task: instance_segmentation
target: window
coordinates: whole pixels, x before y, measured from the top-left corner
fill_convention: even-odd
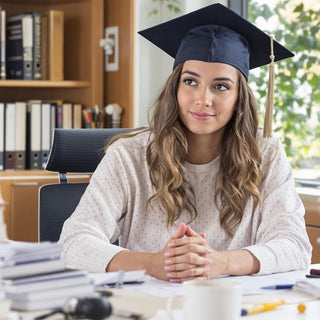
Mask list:
[[[260,28],[273,36],[277,40],[295,53],[295,57],[277,62],[276,66],[274,123],[273,129],[280,136],[292,165],[297,179],[304,179],[309,186],[320,186],[320,17],[319,13],[320,7],[320,0],[248,0],[248,19]],[[264,106],[267,89],[268,77],[268,67],[266,66],[250,72],[249,83],[255,94],[260,108],[260,114],[264,114]]]

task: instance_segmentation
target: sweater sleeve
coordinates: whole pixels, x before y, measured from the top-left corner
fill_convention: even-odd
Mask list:
[[[123,165],[122,159],[115,146],[119,144],[116,141],[108,150],[95,171],[92,176],[90,182],[79,203],[71,217],[65,221],[59,241],[63,246],[63,251],[62,256],[65,260],[68,266],[79,268],[83,268],[91,272],[104,272],[108,264],[116,254],[125,249],[111,243],[117,240],[121,233],[119,225],[122,217],[126,214],[127,194],[128,187],[122,173]]]
[[[304,216],[305,211],[302,203],[295,189],[295,184],[291,167],[287,158],[283,147],[279,139],[273,137],[269,143],[268,147],[269,151],[265,152],[270,156],[264,157],[262,165],[262,171],[265,172],[262,183],[262,188],[260,214],[260,222],[258,226],[256,237],[256,244],[245,248],[251,252],[260,262],[260,269],[258,274],[267,274],[307,268],[311,260],[311,252],[312,248],[310,244],[305,225]],[[270,144],[272,145],[273,152],[270,152]]]

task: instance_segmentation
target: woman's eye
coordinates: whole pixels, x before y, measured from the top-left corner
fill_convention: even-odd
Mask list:
[[[222,84],[217,84],[213,87],[221,91],[225,91],[229,89],[226,85]]]
[[[186,85],[193,86],[197,85],[197,82],[195,80],[191,79],[184,79],[183,81]]]

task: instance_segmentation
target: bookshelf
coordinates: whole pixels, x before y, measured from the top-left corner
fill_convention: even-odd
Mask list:
[[[104,0],[2,0],[0,3],[1,8],[6,10],[7,16],[33,11],[37,11],[45,14],[51,9],[64,11],[64,81],[60,81],[10,80],[0,80],[0,102],[8,102],[20,100],[26,101],[31,99],[54,100],[60,99],[80,103],[85,107],[89,108],[94,105],[103,106],[103,51],[99,44],[100,39],[103,38],[104,10]]]
[[[36,80],[0,80],[0,102],[28,101],[33,99],[46,100],[60,100],[83,104],[83,108],[90,108],[95,105],[103,107],[104,92],[104,51],[99,45],[100,39],[104,37],[104,0],[0,0],[0,8],[5,10],[7,16],[36,11],[45,14],[50,10],[62,10],[64,14],[64,49],[63,53],[64,65],[64,81]],[[41,170],[24,170],[22,171],[0,171],[0,185],[3,198],[8,204],[4,212],[4,218],[7,225],[8,237],[13,240],[37,241],[37,208],[38,190],[40,186],[46,183],[55,183],[59,180],[56,174]],[[76,182],[85,182],[89,180],[89,176],[79,176],[74,178]]]

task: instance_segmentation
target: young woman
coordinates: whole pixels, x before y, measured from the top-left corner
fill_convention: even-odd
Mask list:
[[[291,168],[279,139],[274,135],[265,139],[258,127],[257,105],[247,82],[248,72],[252,64],[252,55],[258,55],[248,38],[244,38],[239,32],[213,22],[208,25],[202,13],[211,21],[213,13],[234,19],[234,13],[220,5],[212,5],[147,31],[156,41],[163,33],[163,27],[179,31],[179,27],[188,28],[182,34],[175,57],[174,69],[158,98],[149,128],[135,131],[117,138],[107,146],[105,156],[94,173],[87,189],[73,215],[65,222],[60,240],[64,247],[64,257],[68,264],[94,271],[136,270],[143,269],[156,278],[177,282],[198,278],[212,278],[222,274],[239,275],[258,273],[263,274],[306,268],[310,262],[311,248],[305,228],[303,206],[296,192]],[[186,21],[202,20],[198,25],[190,27]],[[244,20],[250,33],[253,26]],[[111,244],[119,238],[119,246]],[[243,18],[236,16],[242,24]]]

